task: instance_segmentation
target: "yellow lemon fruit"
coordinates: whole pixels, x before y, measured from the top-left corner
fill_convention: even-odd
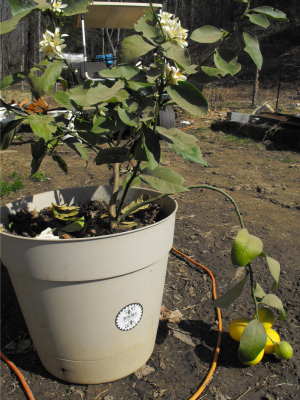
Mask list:
[[[247,362],[243,362],[243,364],[248,365],[255,365],[259,363],[262,359],[264,355],[264,348],[255,359],[251,361]]]
[[[229,326],[229,333],[232,339],[236,340],[236,341],[240,342],[241,337],[246,325],[252,320],[248,318],[239,318],[232,321]]]
[[[278,357],[282,359],[287,359],[291,358],[293,354],[293,350],[291,346],[288,342],[283,341],[281,342],[276,344],[275,347],[275,351]]]
[[[268,336],[266,344],[264,351],[266,354],[270,354],[275,352],[275,344],[280,342],[280,338],[277,332],[272,329],[267,329],[266,332]]]
[[[273,325],[274,321],[274,315],[272,311],[270,309],[266,308],[259,308],[258,310],[258,314],[259,320],[264,326],[266,330],[270,329]]]

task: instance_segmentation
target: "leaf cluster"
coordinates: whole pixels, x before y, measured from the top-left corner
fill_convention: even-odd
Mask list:
[[[240,267],[244,267],[245,273],[244,278],[225,293],[212,302],[213,307],[228,308],[241,294],[249,276],[250,279],[251,293],[256,309],[256,319],[247,325],[242,335],[239,350],[239,356],[242,361],[246,362],[254,360],[264,348],[267,340],[266,330],[262,324],[258,319],[258,304],[270,306],[280,311],[279,320],[285,320],[285,313],[282,302],[273,292],[278,286],[280,271],[280,263],[267,255],[263,250],[263,244],[261,240],[255,236],[248,233],[247,229],[244,228],[239,231],[232,247],[231,254],[231,258],[233,265]],[[260,258],[263,262],[258,263],[257,270],[267,267],[270,274],[273,279],[273,283],[268,294],[266,294],[260,285],[254,279],[254,272],[252,262]]]

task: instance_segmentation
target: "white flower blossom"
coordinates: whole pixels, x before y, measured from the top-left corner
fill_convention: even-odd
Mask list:
[[[181,47],[183,48],[188,46],[186,45],[188,45],[186,41],[187,35],[188,30],[182,28],[181,25],[180,21],[171,14],[166,12],[160,12],[158,15],[159,21],[160,19],[160,24],[158,22],[157,25],[158,29],[160,25],[163,31],[166,40],[175,43]]]
[[[164,76],[167,82],[171,84],[171,85],[175,85],[179,82],[177,81],[186,81],[187,77],[182,74],[180,70],[175,67],[170,66],[169,64],[170,63],[166,64],[164,71]]]
[[[45,34],[43,34],[43,39],[40,41],[39,46],[40,51],[44,53],[50,60],[54,58],[56,55],[62,58],[63,58],[63,49],[67,46],[64,44],[64,39],[61,38],[69,35],[66,34],[60,35],[60,29],[56,28],[54,33],[50,32],[51,31],[46,30]]]
[[[68,6],[68,4],[62,4],[62,0],[51,0],[51,5],[50,10],[53,12],[61,13],[63,12],[62,8],[64,8]]]

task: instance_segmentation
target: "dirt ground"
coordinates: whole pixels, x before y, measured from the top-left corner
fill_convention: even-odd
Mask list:
[[[275,355],[265,355],[261,363],[253,367],[245,366],[239,361],[237,353],[238,343],[233,341],[228,334],[228,327],[232,319],[240,317],[253,317],[254,311],[248,289],[232,307],[222,311],[223,325],[222,343],[216,371],[208,387],[199,398],[207,400],[283,400],[300,398],[299,381],[300,362],[298,329],[300,324],[299,278],[300,228],[300,154],[290,149],[277,147],[271,142],[259,143],[226,135],[220,132],[212,132],[209,128],[214,119],[225,116],[225,112],[211,112],[208,117],[199,120],[180,114],[177,121],[178,127],[198,137],[204,157],[209,162],[209,168],[183,161],[168,150],[164,148],[163,165],[173,168],[185,177],[187,185],[204,183],[220,187],[234,197],[242,213],[245,225],[250,232],[263,240],[265,253],[281,262],[281,277],[277,294],[282,299],[287,315],[286,322],[275,321],[275,327],[282,340],[290,341],[294,350],[293,358],[288,361],[279,360]],[[76,385],[61,381],[50,375],[42,366],[32,344],[6,270],[2,266],[2,351],[22,372],[34,395],[36,400],[64,399],[81,400],[142,400],[151,399],[174,400],[188,400],[196,391],[206,376],[212,361],[218,336],[215,310],[208,305],[211,298],[212,288],[209,276],[202,270],[170,253],[163,303],[168,310],[179,310],[183,315],[178,323],[160,322],[155,349],[145,368],[138,372],[115,382],[96,385]],[[215,276],[219,296],[240,279],[240,271],[230,264],[230,251],[232,242],[239,228],[239,222],[230,202],[214,191],[197,190],[174,196],[179,204],[174,242],[174,247],[210,269]],[[46,160],[40,171],[46,171],[46,182],[36,182],[28,178],[30,169],[30,152],[29,144],[20,147],[16,141],[10,149],[2,153],[2,179],[10,179],[14,171],[22,177],[25,188],[6,197],[1,202],[6,203],[23,196],[59,188],[106,184],[108,175],[105,168],[93,165],[92,160],[86,168],[84,162],[63,146],[60,151],[69,164],[69,174],[65,176],[51,160]],[[17,378],[8,366],[2,360],[1,383],[2,399],[23,400],[26,396]],[[254,276],[266,288],[270,286],[266,268],[257,263]],[[192,119],[191,126],[181,122]]]

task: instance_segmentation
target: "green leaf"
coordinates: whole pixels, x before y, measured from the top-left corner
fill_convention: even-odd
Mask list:
[[[191,65],[190,56],[188,50],[174,43],[169,42],[165,42],[162,46],[166,51],[166,56],[171,59],[175,61],[179,66],[181,69],[185,69]]]
[[[84,228],[85,223],[85,219],[84,216],[83,216],[70,224],[60,229],[60,231],[70,233],[80,231]]]
[[[200,91],[193,86],[189,83],[184,81],[179,81],[177,85],[167,86],[167,92],[173,101],[188,112],[193,115],[198,116],[203,116],[207,114],[208,109],[208,105],[207,101]]]
[[[125,147],[112,147],[114,148],[100,149],[94,161],[97,165],[108,164],[121,163],[127,160],[128,160],[128,149]]]
[[[276,9],[275,11],[273,8],[274,7],[266,6],[261,6],[263,7],[259,7],[249,10],[250,11],[257,13],[262,14],[268,17],[269,18],[281,21],[288,21],[287,17],[286,19],[286,14]]]
[[[56,91],[54,95],[56,102],[67,109],[75,112],[77,107],[76,108],[76,104],[71,100],[70,101],[69,95],[67,92],[61,91]]]
[[[154,15],[149,11],[146,11],[144,16],[135,24],[134,23],[134,28],[136,32],[142,32],[143,36],[145,37],[151,42],[155,44],[163,42],[163,38],[161,37],[159,29],[156,26],[156,19]]]
[[[37,100],[53,87],[60,75],[62,70],[62,61],[58,60],[54,60],[53,62],[47,64],[45,71],[41,77],[35,76],[34,73],[38,68],[33,68],[30,72],[28,76],[32,89],[32,93]],[[44,65],[42,62],[38,65]]]
[[[115,119],[112,119],[108,117],[98,117],[94,123],[93,128],[92,126],[91,132],[96,133],[113,135],[113,134],[118,132],[125,127],[125,125],[119,118]]]
[[[106,143],[107,143],[107,141],[106,137],[100,134],[95,133],[90,131],[86,132],[82,131],[83,132],[78,132],[78,136],[85,141],[89,142],[92,146],[99,145]]]
[[[228,308],[241,294],[247,279],[248,271],[246,271],[245,277],[239,282],[225,293],[224,294],[220,296],[215,300],[210,303],[213,307],[224,308]]]
[[[68,4],[68,7],[64,8],[64,13],[66,16],[70,16],[82,13],[84,13],[88,12],[87,8],[86,7],[93,1],[89,0],[63,0],[62,4]]]
[[[115,96],[120,90],[124,88],[124,84],[125,83],[120,80],[119,80],[110,88],[108,87],[99,83],[98,85],[90,88],[86,94],[86,101],[91,105],[92,105],[107,101],[111,98]]]
[[[250,14],[246,14],[246,15],[252,23],[260,26],[264,28],[267,28],[270,24],[270,23],[265,15]]]
[[[15,119],[8,122],[3,129],[1,127],[1,144],[0,149],[3,150],[7,149],[11,144],[14,137],[17,131],[16,130],[21,124],[24,119],[25,118],[17,118],[19,119]]]
[[[254,319],[247,324],[242,334],[239,347],[239,357],[242,362],[246,362],[253,361],[261,352],[264,348],[266,344],[267,340],[267,334],[265,329],[262,323],[258,320]]]
[[[122,107],[123,109],[132,113],[137,111],[139,106],[138,107],[138,103],[132,98],[128,99],[127,98],[124,102],[123,100]]]
[[[0,24],[0,30],[1,34],[4,34],[10,32],[16,28],[19,22],[21,22],[25,17],[29,16],[29,14],[38,9],[45,9],[50,7],[50,4],[46,4],[46,0],[37,0],[33,1],[29,0],[25,2],[20,0],[10,0],[8,1],[12,8],[12,13],[13,17],[9,20],[5,21]]]
[[[282,321],[286,319],[285,312],[283,308],[282,302],[276,295],[272,294],[267,294],[267,295],[263,297],[261,301],[258,302],[261,303],[268,305],[277,309],[280,311],[280,316],[278,319]]]
[[[161,150],[159,140],[159,136],[149,128],[145,128],[143,129],[144,139],[143,148],[144,148],[147,158],[147,165],[150,170],[154,170],[158,165],[160,161],[161,155]]]
[[[77,132],[78,133],[82,131],[86,131],[88,132],[92,130],[93,126],[93,119],[95,118],[91,118],[91,115],[78,115],[77,118],[76,118],[72,120],[74,123],[74,128]]]
[[[273,291],[277,288],[279,280],[280,274],[280,265],[278,261],[270,257],[269,257],[264,253],[262,253],[261,256],[265,257],[268,265],[269,270],[271,275],[274,279],[274,282],[272,286],[271,291]]]
[[[44,94],[44,92],[41,87],[40,80],[41,78],[34,75],[33,71],[31,70],[28,76],[28,80],[29,82],[31,87],[31,91],[35,99],[40,99]]]
[[[261,300],[266,294],[262,288],[258,283],[255,283],[254,294],[257,300],[257,301],[261,301]]]
[[[219,29],[213,26],[207,25],[193,31],[190,38],[194,41],[198,42],[199,43],[212,43],[216,42],[222,38],[223,34],[222,30]]]
[[[50,141],[53,137],[53,134],[56,132],[57,128],[54,124],[55,120],[53,117],[46,115],[31,115],[28,119],[31,128],[36,136],[43,138],[46,142]]]
[[[186,160],[190,162],[200,163],[201,164],[207,166],[207,164],[202,158],[201,152],[199,146],[195,143],[199,140],[195,136],[186,133],[176,128],[172,128],[163,132],[164,135],[171,139],[173,143],[168,143],[169,148],[177,154]]]
[[[62,79],[61,76],[59,80],[61,83],[63,92],[66,92],[68,88],[68,81],[64,79]],[[57,91],[56,93],[58,93]]]
[[[220,76],[225,75],[227,74],[216,68],[206,67],[192,66],[192,68],[189,68],[185,71],[188,75],[187,82],[191,84],[195,87],[201,92],[202,92],[204,88],[204,84],[210,83],[220,79]]]
[[[201,70],[188,76],[188,77],[187,81],[196,87],[200,84],[202,87],[203,85],[204,84],[210,83],[212,82],[220,79],[220,75],[222,72],[218,69],[216,68],[202,67]]]
[[[57,155],[59,154],[55,152],[52,154],[52,158],[56,163],[57,161],[58,166],[62,169],[63,172],[68,173],[68,167],[66,163],[61,156]]]
[[[140,115],[153,117],[157,114],[158,110],[158,104],[154,100],[150,98],[147,98],[140,102],[139,103],[139,107],[137,111]]]
[[[43,75],[41,77],[41,87],[44,93],[48,91],[54,86],[58,79],[62,71],[62,64],[63,64],[61,60],[54,60],[47,68]]]
[[[147,70],[146,74],[148,82],[153,83],[160,77],[162,73],[163,65],[160,65],[155,67],[151,67],[149,68],[151,69]]]
[[[134,94],[137,99],[141,99],[140,101],[145,99],[145,96],[149,96],[153,95],[153,88],[151,83],[147,82],[140,82],[128,81],[127,84],[130,90],[135,92]]]
[[[133,79],[140,77],[141,73],[144,75],[143,71],[142,71],[137,67],[133,65],[120,65],[122,66],[114,67],[110,70],[111,69],[108,69],[101,71],[101,76],[107,78],[124,79],[129,80]]]
[[[118,107],[118,114],[123,123],[129,126],[138,126],[140,123],[140,117],[136,113],[132,113],[127,111],[120,107]]]
[[[67,142],[68,147],[72,148],[81,158],[87,162],[88,162],[88,157],[87,150],[86,146],[82,143],[72,143],[68,144]]]
[[[39,159],[36,159],[32,158],[31,165],[31,175],[35,174],[38,170],[39,169],[44,157],[43,157]]]
[[[244,31],[242,35],[244,43],[245,43],[244,51],[246,51],[250,56],[259,69],[261,69],[262,63],[262,57],[258,40],[256,36],[250,32],[246,31]]]
[[[34,0],[34,1],[36,4],[36,8],[40,10],[44,11],[51,7],[51,5],[50,5],[48,0]],[[14,1],[16,0],[12,0],[10,1]]]
[[[45,157],[47,150],[47,146],[44,139],[43,138],[39,138],[41,139],[34,141],[31,145],[31,152],[33,159],[37,160],[42,159]]]
[[[141,134],[139,138],[136,141],[131,151],[132,151],[133,156],[136,161],[148,161],[148,157],[145,148],[145,139],[143,134]]]
[[[10,86],[18,83],[22,81],[23,80],[27,79],[28,75],[28,74],[21,72],[17,72],[17,73],[10,75],[6,76],[1,82],[0,86],[0,90],[4,90]]]
[[[238,73],[241,69],[241,64],[237,62],[237,57],[235,53],[231,51],[227,50],[225,50],[219,49],[221,50],[215,52],[214,57],[214,61],[217,68],[222,71],[231,75],[232,76]]]
[[[155,47],[145,42],[141,36],[137,35],[133,35],[126,38],[121,42],[120,48],[118,52],[117,60],[117,64],[133,64],[135,60],[142,56],[146,54],[150,51],[155,49]]]
[[[130,97],[127,91],[123,89],[121,89],[112,97],[108,100],[105,102],[113,103],[117,103],[122,102]]]
[[[234,241],[231,252],[231,258],[233,265],[242,266],[246,266],[250,262],[261,254],[263,247],[262,241],[258,238],[248,233],[247,229],[244,228],[239,231],[235,240]]]
[[[86,97],[89,90],[89,88],[84,85],[80,85],[70,90],[70,92],[69,99],[73,100],[76,104],[82,107],[87,107],[91,105],[89,101],[87,101]]]
[[[153,188],[163,193],[168,194],[172,194],[187,191],[189,190],[181,185],[184,181],[184,178],[177,173],[175,171],[158,166],[153,170],[146,168],[142,170],[139,176],[142,181],[146,183]]]

